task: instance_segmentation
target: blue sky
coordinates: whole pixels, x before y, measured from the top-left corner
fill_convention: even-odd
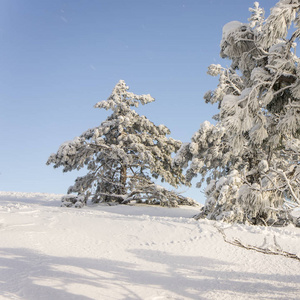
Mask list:
[[[219,45],[221,38],[223,25],[230,21],[236,20],[246,22],[250,15],[248,8],[253,6],[253,2],[244,0],[206,0],[67,0],[0,0],[0,112],[1,138],[0,155],[0,190],[7,191],[65,193],[80,172],[66,173],[45,164],[50,154],[57,151],[60,144],[77,136],[89,128],[95,127],[105,120],[109,113],[92,107],[100,100],[107,99],[116,83],[122,78],[130,87],[130,91],[139,94],[150,94],[157,100],[139,109],[139,113],[145,115],[156,124],[165,124],[172,132],[171,136],[187,143],[203,121],[208,120],[217,112],[217,108],[204,102],[203,96],[206,91],[216,87],[217,79],[206,75],[207,67],[213,63],[221,63],[224,67],[231,62],[219,59]],[[185,194],[201,202],[205,199],[199,189],[191,188]],[[269,16],[269,10],[276,2],[267,0],[259,2]]]

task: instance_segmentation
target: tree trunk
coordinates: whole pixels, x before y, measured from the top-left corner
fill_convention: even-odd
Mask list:
[[[119,194],[124,195],[126,194],[126,189],[127,173],[127,166],[125,165],[121,165],[120,177],[120,181],[121,187],[120,186]]]

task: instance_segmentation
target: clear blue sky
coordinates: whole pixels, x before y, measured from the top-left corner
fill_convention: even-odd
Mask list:
[[[204,103],[203,96],[206,91],[216,87],[217,79],[206,75],[207,67],[213,63],[220,63],[225,66],[231,62],[219,59],[219,46],[223,25],[230,21],[236,20],[246,22],[250,15],[248,8],[253,6],[253,1],[239,0],[94,0],[0,0],[0,123],[1,127],[0,134],[0,190],[5,191],[64,193],[80,173],[62,173],[61,169],[55,169],[45,164],[49,155],[57,150],[60,144],[77,136],[89,128],[95,127],[105,120],[109,112],[92,108],[95,103],[108,97],[114,86],[120,79],[124,79],[132,92],[139,94],[150,94],[157,100],[138,110],[156,124],[164,124],[171,129],[173,138],[188,142],[203,121],[210,120],[218,108]],[[186,193],[202,203],[204,198],[199,189],[193,188]],[[269,16],[269,9],[277,2],[266,0],[259,2]]]

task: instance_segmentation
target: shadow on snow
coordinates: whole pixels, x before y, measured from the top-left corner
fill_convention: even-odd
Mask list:
[[[229,264],[220,260],[203,257],[174,255],[161,251],[136,249],[127,251],[135,256],[136,260],[132,262],[117,261],[104,258],[97,259],[70,257],[62,257],[45,255],[38,252],[20,248],[5,248],[0,250],[0,294],[10,299],[73,299],[77,300],[98,299],[141,299],[136,290],[143,291],[143,286],[153,290],[156,294],[162,292],[171,293],[180,299],[206,299],[204,295],[212,291],[221,293],[225,292],[232,297],[237,296],[256,297],[263,294],[270,295],[260,299],[273,299],[272,294],[289,300],[289,293],[296,294],[300,292],[300,288],[293,288],[289,284],[300,283],[300,275],[289,276],[274,274],[259,274],[247,272],[228,271]],[[144,270],[139,264],[139,259],[154,264],[163,265],[164,272]]]

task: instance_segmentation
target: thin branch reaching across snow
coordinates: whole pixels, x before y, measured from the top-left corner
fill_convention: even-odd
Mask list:
[[[282,250],[280,246],[278,244],[274,235],[274,243],[277,249],[273,250],[269,249],[251,245],[244,244],[239,240],[236,238],[232,239],[234,240],[229,240],[226,235],[223,229],[215,225],[214,226],[222,236],[224,241],[229,244],[243,248],[249,250],[253,250],[264,254],[275,255],[279,255],[294,259],[300,261],[300,257],[295,254]]]

